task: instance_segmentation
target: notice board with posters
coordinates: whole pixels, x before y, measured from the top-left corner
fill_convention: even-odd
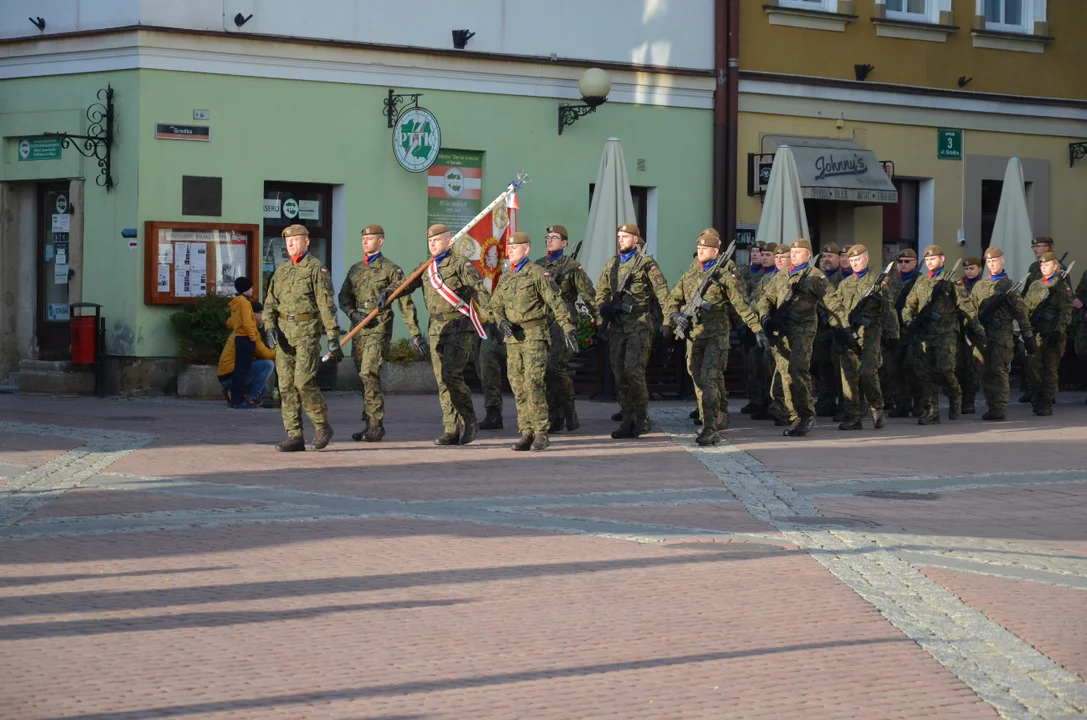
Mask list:
[[[259,278],[259,225],[246,224],[148,221],[145,226],[145,305],[174,305],[194,303],[201,297],[208,295],[235,296],[234,279],[240,276]]]

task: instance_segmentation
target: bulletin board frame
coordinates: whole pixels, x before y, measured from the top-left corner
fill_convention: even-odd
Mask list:
[[[220,257],[226,250],[220,250],[220,245],[238,245],[237,236],[245,236],[244,274],[251,279],[260,279],[261,240],[260,225],[235,223],[147,221],[145,227],[144,301],[146,305],[182,305],[195,303],[200,297],[219,294],[229,297],[234,295],[233,285],[220,291],[221,277],[218,271]],[[177,280],[178,270],[174,258],[174,247],[183,242],[193,247],[203,244],[206,251],[205,262],[205,291],[202,295],[178,294]],[[181,237],[163,244],[160,231],[177,231]],[[163,292],[159,269],[167,265],[168,289]],[[159,262],[168,256],[163,254],[166,243],[171,246],[168,252],[169,263]],[[216,232],[225,234],[226,240],[221,239]],[[259,287],[259,280],[254,280],[254,288]],[[209,233],[214,237],[208,238]]]

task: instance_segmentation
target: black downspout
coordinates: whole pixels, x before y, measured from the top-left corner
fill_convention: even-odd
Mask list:
[[[729,94],[727,90],[728,41],[729,15],[728,0],[714,0],[714,62],[716,85],[714,96],[712,181],[712,226],[720,231],[725,238],[730,237],[727,232],[727,213],[729,188],[728,181],[728,168],[730,164],[728,145]]]
[[[737,213],[736,209],[738,188],[737,181],[737,170],[739,162],[738,147],[738,88],[740,37],[740,0],[727,0],[728,4],[727,89],[728,96],[727,111],[727,122],[725,198],[726,205],[723,232],[723,236],[731,241],[736,235]]]

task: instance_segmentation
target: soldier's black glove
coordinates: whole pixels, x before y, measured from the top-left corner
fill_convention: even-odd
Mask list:
[[[975,337],[976,345],[985,345],[987,342],[987,335],[985,330],[980,324],[976,324],[973,331]]]
[[[570,331],[565,334],[564,339],[567,349],[569,349],[572,354],[577,354],[580,349],[580,344],[577,338],[577,335],[575,331]]]
[[[1022,337],[1023,343],[1027,354],[1032,357],[1036,355],[1038,351],[1038,346],[1036,338],[1033,334],[1024,334]]]
[[[763,327],[765,333],[772,333],[777,330],[777,326],[772,317],[768,315],[760,319],[760,323]]]
[[[765,333],[761,331],[755,334],[757,345],[765,351],[769,351],[771,347],[770,341]]]
[[[430,354],[429,347],[425,339],[420,334],[412,337],[411,342],[420,360],[428,359]]]
[[[504,337],[509,338],[513,337],[514,333],[514,327],[512,323],[508,320],[504,320],[499,323],[499,328],[502,333]]]
[[[357,310],[351,312],[349,316],[352,326],[356,326],[360,324],[365,319],[365,315],[361,312]]]
[[[386,309],[389,295],[391,294],[391,290],[385,288],[378,296],[376,301],[376,305],[378,309],[383,311]]]
[[[689,318],[681,313],[675,312],[670,314],[669,318],[672,324],[675,328],[678,334],[685,336],[689,333],[691,324]]]
[[[602,304],[599,309],[600,314],[605,324],[610,324],[614,319],[616,314],[615,309],[611,304]]]
[[[661,336],[664,341],[669,343],[673,341],[675,336],[673,329],[670,325],[664,325],[661,329]]]
[[[338,362],[344,360],[344,353],[339,343],[338,339],[335,340],[331,338],[329,340],[329,359],[334,362]]]
[[[266,347],[270,349],[275,349],[278,344],[278,330],[274,327],[269,327],[264,330],[264,338]]]

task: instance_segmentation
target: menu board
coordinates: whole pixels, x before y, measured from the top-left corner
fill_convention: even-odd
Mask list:
[[[185,304],[207,295],[219,295],[231,297],[235,294],[234,281],[239,276],[259,277],[259,225],[152,222],[146,223],[145,304]]]

